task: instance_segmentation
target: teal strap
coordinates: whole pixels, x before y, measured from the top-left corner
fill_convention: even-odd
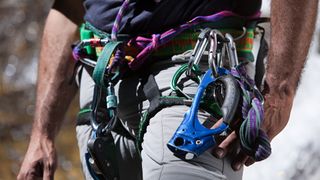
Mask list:
[[[117,42],[112,41],[108,43],[107,43],[103,49],[103,50],[97,61],[97,63],[93,71],[92,77],[96,84],[97,85],[101,87],[106,87],[104,81],[104,77],[106,69],[110,62],[111,57],[113,53],[121,43],[122,42],[116,41]]]

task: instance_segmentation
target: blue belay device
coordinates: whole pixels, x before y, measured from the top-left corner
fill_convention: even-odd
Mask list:
[[[188,159],[198,156],[211,147],[213,147],[216,143],[213,135],[217,135],[227,130],[232,119],[235,113],[239,101],[240,93],[236,81],[233,76],[230,75],[228,70],[221,68],[218,69],[219,74],[225,74],[216,78],[212,76],[212,69],[207,70],[202,79],[200,83],[192,104],[189,110],[185,113],[184,118],[181,124],[178,128],[173,136],[167,145],[170,150],[176,155],[183,158]],[[213,129],[209,129],[203,126],[200,122],[197,116],[201,100],[204,93],[209,84],[215,83],[217,81],[221,81],[225,86],[225,95],[223,104],[221,109],[223,116],[223,121],[218,127]]]

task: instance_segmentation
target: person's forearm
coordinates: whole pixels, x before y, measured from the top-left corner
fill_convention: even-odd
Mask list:
[[[46,136],[46,138],[53,140],[62,122],[67,109],[76,92],[76,87],[74,83],[72,84],[69,83],[72,73],[74,64],[71,58],[71,44],[75,39],[77,30],[77,26],[56,10],[51,10],[47,19],[42,40],[42,46],[40,54],[40,58],[38,74],[36,105],[35,117],[32,136]]]
[[[267,84],[266,106],[266,118],[269,122],[265,125],[267,130],[270,126],[277,127],[277,129],[271,128],[268,133],[273,138],[279,131],[283,129],[286,124],[289,117],[293,100],[306,59],[315,25],[318,4],[318,0],[310,0],[306,1],[296,0],[272,0],[271,7],[271,44],[267,68],[266,80]],[[283,111],[276,108],[283,107]]]
[[[270,91],[276,91],[276,93],[282,93],[285,95],[293,95],[295,92],[308,52],[308,51],[314,30],[317,12],[318,0],[310,0],[306,1],[296,0],[273,0],[271,5],[271,47],[268,60],[267,79],[268,84],[270,87]]]

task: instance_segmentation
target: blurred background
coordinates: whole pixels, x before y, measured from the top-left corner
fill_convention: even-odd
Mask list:
[[[0,3],[0,90],[0,180],[6,180],[15,179],[22,160],[27,149],[31,129],[35,103],[35,87],[37,72],[37,64],[42,31],[45,19],[53,1],[35,0],[1,0]],[[76,102],[74,102],[65,120],[57,141],[57,146],[59,157],[58,162],[59,162],[56,179],[82,179],[81,169],[75,135],[75,117],[78,107]],[[75,97],[75,101],[79,100]]]
[[[15,179],[28,144],[34,110],[35,96],[35,87],[40,40],[45,18],[53,1],[33,0],[0,0],[0,7],[0,117],[0,180]],[[289,179],[296,180],[304,179],[311,180],[320,180],[320,143],[317,136],[320,131],[320,83],[319,26],[320,22],[318,17],[318,24],[306,66],[295,100],[291,118],[287,127],[280,135],[276,137],[272,143],[273,153],[269,159],[245,169],[244,180],[254,180],[258,179],[263,180],[271,179],[276,180],[285,180]],[[56,179],[82,179],[81,169],[79,161],[78,152],[75,136],[75,117],[78,107],[76,97],[75,101],[70,109],[57,140],[57,146],[59,157],[59,163],[56,175]],[[265,0],[263,11],[265,15],[269,14],[269,0]]]

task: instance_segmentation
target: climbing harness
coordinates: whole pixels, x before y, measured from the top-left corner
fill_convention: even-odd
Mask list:
[[[111,35],[96,29],[88,23],[82,27],[81,41],[73,47],[73,56],[76,61],[89,68],[95,83],[93,101],[90,108],[81,112],[88,115],[92,129],[92,133],[88,143],[88,152],[86,158],[95,179],[119,179],[116,150],[111,132],[120,125],[117,114],[117,99],[114,87],[127,71],[136,71],[149,62],[151,53],[155,59],[171,56],[192,48],[195,43],[194,39],[198,39],[188,63],[181,66],[175,74],[171,82],[171,88],[175,95],[167,96],[161,96],[153,75],[149,74],[144,78],[145,82],[143,89],[146,97],[150,102],[149,108],[142,116],[139,128],[139,132],[136,138],[137,146],[140,150],[144,134],[151,118],[162,109],[175,105],[185,105],[190,106],[190,110],[185,114],[185,118],[173,137],[168,143],[168,147],[176,154],[183,156],[187,155],[198,156],[210,147],[214,146],[215,142],[213,135],[217,135],[227,131],[236,111],[241,95],[246,97],[245,109],[252,107],[249,111],[242,114],[248,125],[242,125],[240,131],[242,147],[251,155],[255,154],[256,159],[262,159],[269,155],[267,136],[259,128],[262,119],[261,112],[261,98],[254,99],[258,93],[253,91],[255,88],[254,84],[250,83],[239,70],[241,66],[238,61],[238,57],[245,59],[253,59],[251,53],[254,28],[243,30],[239,37],[247,36],[242,47],[238,49],[238,55],[231,34],[222,35],[223,27],[227,31],[243,25],[249,19],[258,18],[259,14],[250,17],[242,18],[229,11],[224,11],[208,16],[199,16],[184,24],[160,34],[154,34],[149,38],[140,36],[132,37],[118,33],[122,18],[131,0],[124,0],[115,20]],[[223,123],[215,129],[207,129],[200,124],[197,115],[199,108],[204,110],[217,119],[223,116]],[[180,78],[184,74],[199,85],[196,95],[192,97],[184,92],[177,84]],[[209,43],[210,44],[208,59],[209,69],[204,72],[200,70],[199,63]],[[229,59],[229,69],[224,67],[226,62],[222,61],[226,48]],[[250,125],[253,120],[256,124],[254,136],[246,127]],[[261,119],[256,120],[249,115],[254,114]],[[105,106],[104,112],[100,112],[101,103]],[[250,142],[246,139],[248,132],[250,136]],[[255,153],[257,149],[255,145],[259,146],[259,153]],[[204,29],[199,35],[198,29]],[[183,44],[178,48],[179,43]],[[101,117],[101,113],[105,115]],[[264,157],[260,157],[262,153]]]

